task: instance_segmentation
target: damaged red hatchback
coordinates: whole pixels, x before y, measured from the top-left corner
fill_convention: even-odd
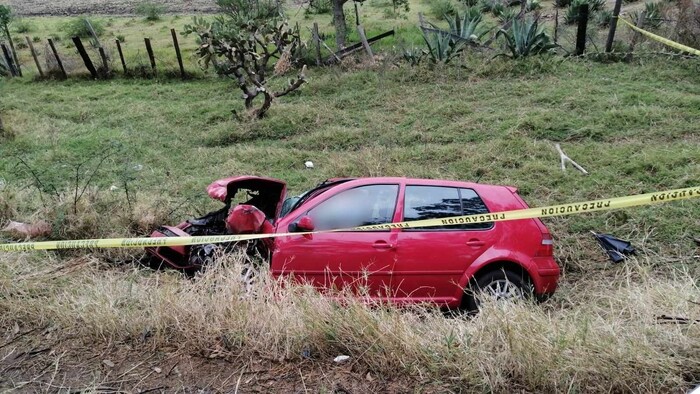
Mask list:
[[[484,294],[497,298],[521,298],[532,295],[542,298],[555,292],[560,271],[553,257],[552,236],[539,218],[512,221],[392,230],[333,232],[308,235],[293,235],[242,243],[248,251],[264,258],[274,276],[289,275],[320,288],[350,289],[378,300],[385,300],[399,304],[428,302],[451,308],[477,309],[477,294]],[[225,203],[224,207],[201,218],[188,220],[175,227],[162,227],[152,236],[187,236],[253,233],[289,233],[337,229],[368,225],[523,209],[528,208],[515,188],[455,181],[397,178],[331,179],[296,197],[286,198],[285,182],[268,178],[244,176],[217,180],[206,189],[210,196]],[[243,246],[232,244],[150,248],[149,252],[172,267],[185,270],[198,270],[215,256],[215,252]]]

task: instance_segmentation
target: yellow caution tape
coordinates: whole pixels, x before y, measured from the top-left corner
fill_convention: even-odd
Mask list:
[[[115,248],[130,248],[195,245],[252,240],[258,239],[337,232],[379,230],[458,225],[559,216],[610,210],[637,206],[648,205],[700,197],[700,186],[688,188],[599,200],[595,200],[536,208],[498,212],[486,214],[458,216],[436,219],[417,220],[323,231],[288,233],[209,236],[183,237],[133,238],[98,239],[38,242],[7,244],[0,244],[0,251],[10,252],[15,251],[70,249]]]
[[[700,50],[687,46],[681,44],[657,35],[642,29],[634,25],[626,20],[622,18],[617,19],[622,21],[634,30],[639,32],[647,36],[652,39],[679,50],[690,53],[695,55],[700,56]]]

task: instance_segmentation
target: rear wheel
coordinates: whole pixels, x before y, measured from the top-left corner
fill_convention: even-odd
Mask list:
[[[479,276],[469,289],[465,290],[465,298],[463,306],[468,312],[478,312],[480,305],[483,300],[489,299],[497,301],[513,301],[527,299],[532,295],[532,290],[528,279],[523,274],[508,270],[496,270],[485,273]]]

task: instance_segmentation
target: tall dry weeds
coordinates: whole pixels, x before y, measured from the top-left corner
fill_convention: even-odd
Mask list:
[[[92,258],[64,262],[50,255],[0,254],[0,325],[10,328],[15,322],[28,327],[50,322],[73,333],[98,340],[138,341],[146,337],[156,346],[176,346],[183,350],[210,355],[255,356],[298,362],[305,358],[328,359],[345,353],[362,367],[384,376],[409,375],[421,380],[443,381],[452,386],[475,391],[508,391],[515,387],[535,392],[576,390],[590,392],[627,391],[677,391],[700,379],[700,325],[658,325],[654,316],[661,314],[689,317],[700,315],[700,308],[691,302],[700,300],[700,289],[694,278],[682,273],[668,279],[652,275],[634,261],[609,282],[588,279],[575,283],[566,282],[556,298],[546,304],[488,305],[477,318],[447,317],[432,308],[396,309],[388,306],[368,307],[354,297],[325,297],[308,288],[275,281],[263,274],[258,285],[259,297],[249,298],[240,282],[241,258],[233,256],[194,279],[186,279],[173,272],[154,272],[134,267],[112,267]],[[70,274],[61,274],[61,267],[72,264]]]
[[[700,4],[696,4],[693,0],[678,0],[678,11],[674,34],[679,42],[685,45],[695,48],[700,48]]]

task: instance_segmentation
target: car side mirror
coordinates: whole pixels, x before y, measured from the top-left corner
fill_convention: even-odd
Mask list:
[[[315,224],[314,226],[313,219],[309,216],[302,216],[304,217],[300,218],[296,224],[296,231],[299,232],[310,232],[314,230],[315,228]]]

